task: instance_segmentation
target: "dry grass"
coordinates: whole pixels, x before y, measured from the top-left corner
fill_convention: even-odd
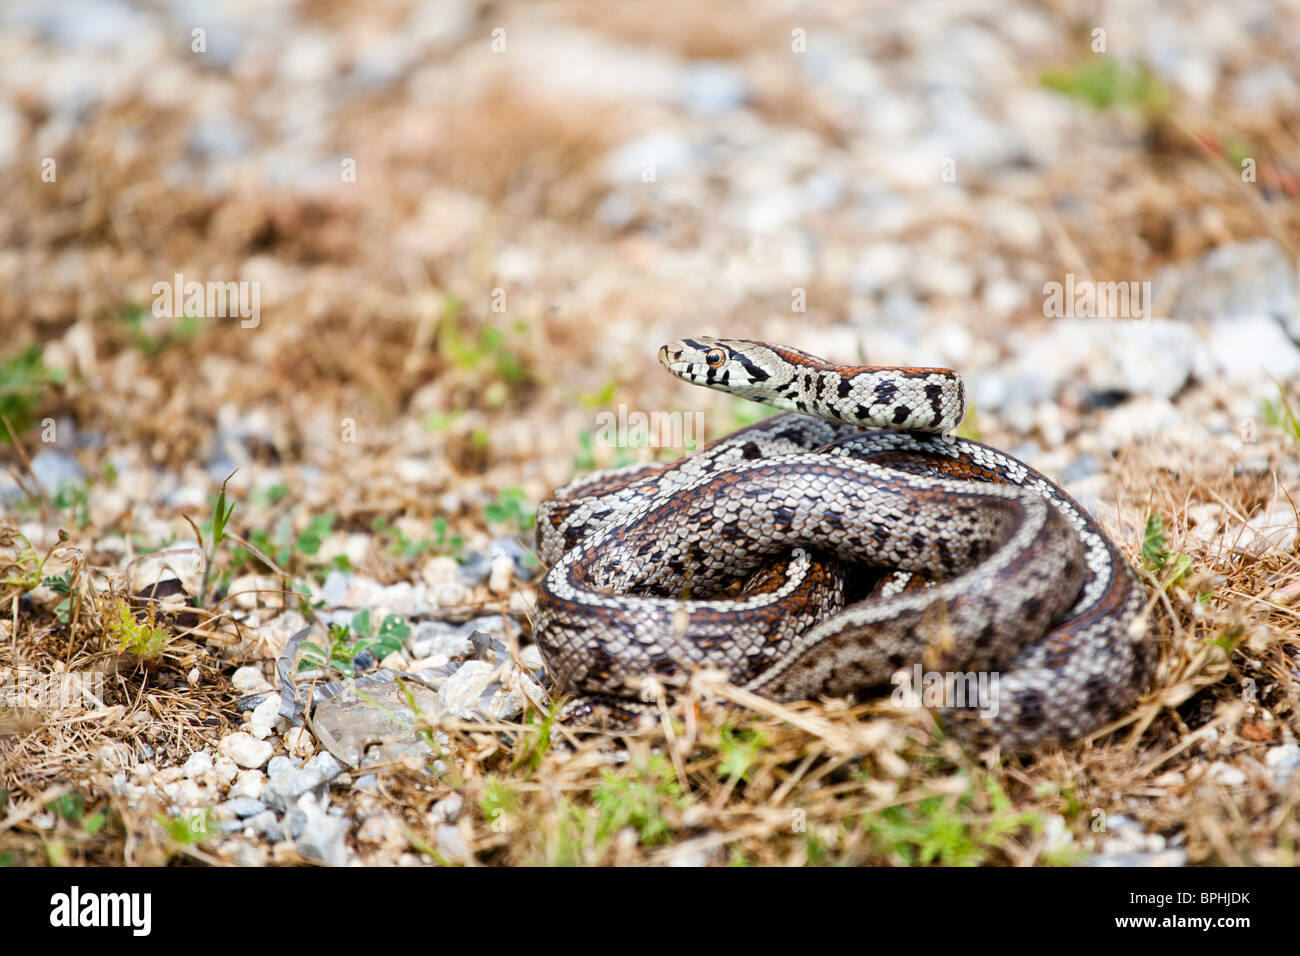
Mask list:
[[[1192,557],[1191,572],[1172,584],[1168,570],[1146,573],[1152,587],[1151,634],[1163,647],[1158,681],[1124,722],[1083,745],[1030,758],[971,753],[941,734],[925,713],[893,711],[887,703],[775,705],[699,677],[647,732],[619,743],[596,735],[577,739],[542,716],[522,725],[436,724],[442,761],[373,768],[383,782],[380,795],[342,791],[339,796],[362,817],[383,808],[402,820],[405,841],[439,859],[432,804],[456,793],[468,806],[458,825],[472,856],[455,863],[977,863],[1019,865],[1075,863],[1103,844],[1096,820],[1123,813],[1152,833],[1184,838],[1189,859],[1200,863],[1276,865],[1292,861],[1297,783],[1280,790],[1261,758],[1268,746],[1295,736],[1300,629],[1290,602],[1298,559],[1294,553],[1232,554],[1230,540],[1194,538],[1185,516],[1199,504],[1220,503],[1226,514],[1246,516],[1277,500],[1266,475],[1223,479],[1222,463],[1185,454],[1177,471],[1148,452],[1129,456],[1123,470],[1141,498],[1121,504],[1122,524],[1138,525],[1152,512],[1168,516],[1166,551]],[[100,708],[6,715],[0,769],[12,792],[0,844],[14,861],[159,862],[170,857],[206,859],[214,844],[190,845],[161,823],[158,808],[128,806],[101,794],[104,781],[128,748],[149,744],[161,765],[180,762],[237,722],[231,691],[212,643],[178,638],[148,667],[107,648],[93,611],[107,598],[93,595],[77,642],[40,607],[17,617],[17,630],[0,639],[0,667],[19,661],[45,671],[80,673],[110,665]],[[22,815],[71,786],[88,797],[83,812],[69,810],[53,831],[36,831]],[[1260,444],[1278,461],[1290,451],[1271,433]],[[1245,774],[1244,788],[1223,783],[1222,764]],[[362,858],[381,861],[392,847],[361,845]],[[1121,538],[1139,565],[1142,540],[1130,533]],[[85,820],[103,811],[108,823],[86,834]]]

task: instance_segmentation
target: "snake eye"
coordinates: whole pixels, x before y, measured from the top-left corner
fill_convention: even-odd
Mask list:
[[[713,348],[708,351],[705,357],[705,361],[708,366],[715,369],[721,366],[726,360],[726,352],[720,348]]]

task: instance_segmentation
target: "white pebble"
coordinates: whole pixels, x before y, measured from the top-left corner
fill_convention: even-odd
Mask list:
[[[514,562],[510,557],[502,555],[492,559],[488,587],[493,594],[504,595],[509,593],[513,584]]]
[[[192,780],[197,780],[212,770],[214,765],[211,755],[201,751],[191,754],[184,765],[184,775]]]
[[[266,782],[266,776],[259,770],[245,770],[240,772],[229,791],[229,799],[244,797],[259,800]]]
[[[236,778],[241,771],[236,763],[228,757],[220,754],[214,761],[214,769],[218,778],[224,786],[229,786]]]
[[[451,607],[458,606],[467,602],[469,597],[468,589],[458,581],[447,581],[437,586],[434,591],[434,600],[438,607]]]
[[[409,659],[405,653],[401,651],[395,651],[385,657],[379,662],[381,668],[399,671],[404,671],[408,669],[409,663]]]
[[[263,675],[260,667],[250,666],[245,666],[236,670],[231,679],[232,686],[242,694],[247,695],[261,693],[271,690],[271,686]]]
[[[245,727],[248,733],[260,740],[264,740],[274,732],[274,725],[279,713],[279,698],[270,696],[255,708]]]
[[[315,740],[306,728],[297,727],[292,728],[283,735],[283,739],[287,748],[292,755],[302,757],[310,757],[315,751]]]
[[[270,758],[273,752],[272,745],[243,732],[235,732],[222,739],[219,744],[219,751],[234,760],[238,765],[247,769],[255,769],[264,766]]]
[[[445,555],[432,558],[424,563],[421,572],[423,579],[431,588],[457,579],[459,571],[459,564],[454,558]]]
[[[1208,768],[1207,775],[1210,779],[1228,787],[1237,787],[1243,785],[1246,781],[1246,776],[1243,771],[1224,762],[1220,761],[1214,763]]]

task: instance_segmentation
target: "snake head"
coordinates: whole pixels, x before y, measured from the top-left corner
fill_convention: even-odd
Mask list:
[[[762,343],[738,339],[723,339],[702,336],[675,340],[664,345],[659,351],[659,361],[672,374],[692,383],[742,394],[750,388],[766,392],[785,383],[790,378],[790,364],[779,355],[777,350]]]

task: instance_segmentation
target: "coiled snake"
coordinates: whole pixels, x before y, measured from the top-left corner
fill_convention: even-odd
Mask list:
[[[1156,650],[1142,635],[1143,590],[1127,560],[1082,507],[1033,468],[986,445],[944,434],[959,424],[965,412],[964,386],[952,369],[839,367],[796,350],[743,340],[696,338],[669,343],[659,353],[661,363],[678,378],[790,410],[721,439],[667,466],[634,466],[579,478],[538,508],[538,549],[550,569],[539,588],[534,632],[552,681],[577,698],[568,715],[625,720],[646,708],[637,695],[646,676],[678,675],[695,668],[719,668],[736,684],[777,700],[843,695],[888,684],[898,672],[994,673],[997,701],[960,701],[949,711],[958,729],[1017,751],[1079,739],[1123,713],[1152,677]]]

